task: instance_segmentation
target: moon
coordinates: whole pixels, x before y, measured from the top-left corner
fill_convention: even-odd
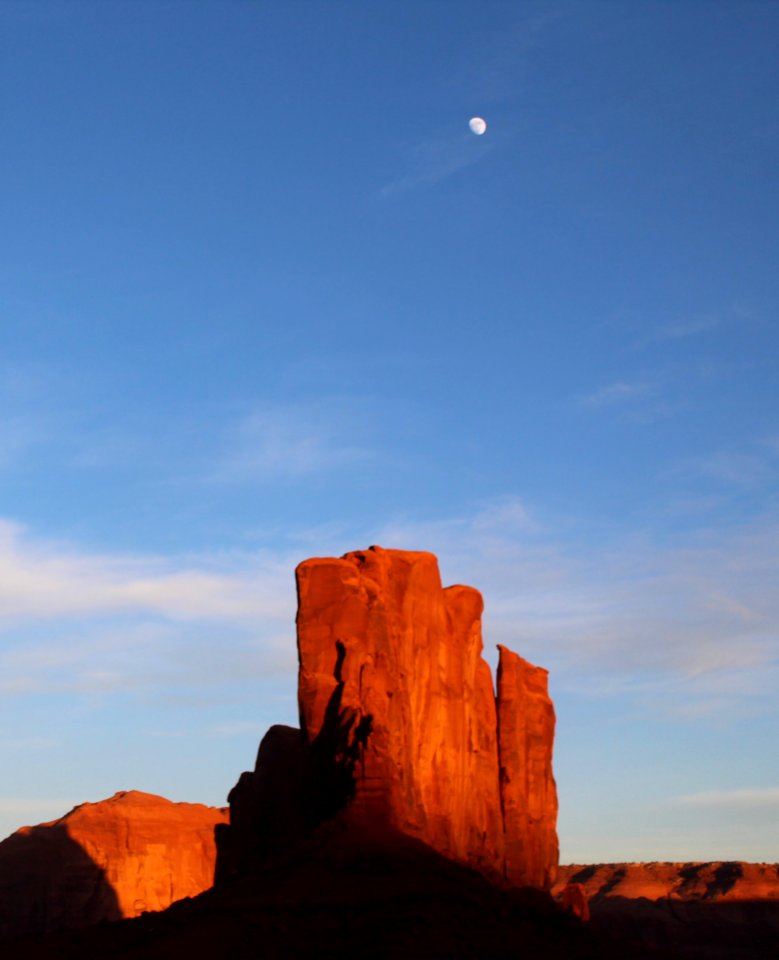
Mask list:
[[[469,120],[469,128],[474,134],[480,136],[484,134],[487,128],[486,121],[480,117],[474,117]]]

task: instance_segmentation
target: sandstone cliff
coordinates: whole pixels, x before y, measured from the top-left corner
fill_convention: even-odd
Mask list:
[[[214,828],[229,819],[226,811],[191,803],[175,803],[154,795],[133,791],[121,792],[102,802],[82,804],[58,820],[31,827],[24,827],[0,843],[0,938],[86,925],[161,910],[180,898],[197,895],[212,885],[215,859]]]
[[[554,880],[557,866],[558,848],[556,829],[557,797],[551,762],[555,720],[553,705],[547,691],[547,670],[534,666],[503,647],[499,647],[498,690],[497,694],[501,795],[506,841],[506,877],[511,883],[549,888]]]
[[[555,714],[546,689],[547,673],[501,647],[497,699],[489,667],[482,657],[481,618],[483,602],[477,590],[464,586],[442,587],[436,558],[429,553],[371,548],[341,557],[306,560],[297,568],[300,732],[272,727],[261,748],[255,773],[244,775],[230,796],[233,825],[220,857],[226,875],[248,868],[246,850],[272,853],[273,840],[289,829],[294,835],[336,815],[362,834],[395,833],[419,840],[447,858],[468,864],[492,879],[548,889],[557,864],[556,814],[557,800],[551,766]],[[296,801],[290,778],[303,786]],[[285,810],[279,824],[273,811]]]

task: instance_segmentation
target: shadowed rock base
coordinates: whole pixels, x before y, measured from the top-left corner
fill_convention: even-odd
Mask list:
[[[3,960],[193,960],[313,960],[317,958],[348,958],[352,960],[563,960],[639,960],[655,956],[639,949],[627,953],[623,944],[588,929],[555,905],[547,893],[530,889],[502,889],[488,882],[481,874],[444,857],[414,839],[401,834],[363,832],[339,818],[320,829],[294,852],[270,857],[250,875],[229,881],[191,901],[181,901],[162,913],[38,941],[13,944],[3,955]]]
[[[598,930],[618,935],[629,943],[653,947],[662,955],[674,955],[687,960],[769,960],[779,956],[779,865],[734,862],[660,863],[569,865],[560,867],[556,890],[562,896],[572,886],[582,888],[588,897],[592,923]]]

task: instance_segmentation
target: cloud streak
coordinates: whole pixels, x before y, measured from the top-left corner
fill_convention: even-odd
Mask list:
[[[409,517],[360,531],[333,526],[309,531],[291,531],[285,545],[272,550],[184,558],[104,555],[34,539],[22,528],[7,521],[0,525],[0,685],[8,695],[63,688],[84,693],[167,687],[168,692],[207,688],[217,691],[273,672],[294,670],[294,565],[308,554],[338,554],[373,543],[438,553],[444,582],[475,584],[485,595],[484,637],[491,658],[496,643],[504,643],[551,669],[556,689],[590,696],[627,698],[639,706],[645,702],[681,719],[696,720],[713,711],[775,711],[779,686],[779,552],[779,517],[767,516],[737,529],[701,531],[674,545],[658,546],[638,537],[604,546],[566,539],[563,526],[538,518],[523,500],[507,497],[483,503],[468,514],[421,523]]]
[[[426,139],[407,149],[404,165],[407,169],[382,187],[379,191],[379,199],[389,199],[417,189],[432,187],[456,173],[482,160],[492,150],[492,146],[468,133],[454,136]]]
[[[597,408],[609,407],[621,404],[645,397],[653,391],[653,386],[644,381],[618,381],[597,389],[591,393],[580,398],[579,402],[582,406]]]
[[[779,809],[779,786],[762,788],[725,790],[716,790],[684,795],[675,798],[675,803],[683,806],[701,808],[726,808],[733,809],[774,808]]]
[[[729,486],[748,488],[767,482],[775,478],[777,473],[775,458],[771,453],[767,455],[763,452],[715,451],[708,455],[689,459],[676,466],[670,473],[683,476],[702,477]]]
[[[137,691],[166,687],[168,692],[225,687],[222,696],[229,697],[231,685],[294,666],[293,624],[295,599],[292,572],[298,555],[263,551],[196,557],[129,556],[92,553],[70,545],[37,540],[20,526],[7,520],[0,522],[0,688],[7,696],[62,691],[85,694]]]
[[[371,459],[375,454],[364,438],[367,431],[367,414],[356,401],[333,398],[324,398],[314,403],[306,403],[260,407],[247,414],[230,430],[223,450],[211,479],[218,481],[239,482],[262,480],[295,479],[345,468]]]
[[[517,521],[511,526],[491,506],[474,514],[433,524],[395,523],[382,530],[382,543],[400,546],[421,546],[439,553],[447,582],[465,581],[479,586],[485,595],[485,640],[507,644],[551,668],[558,688],[589,691],[598,696],[620,696],[662,704],[667,713],[692,719],[725,704],[734,709],[776,709],[772,699],[779,693],[779,601],[774,586],[779,578],[779,518],[768,517],[734,530],[701,532],[676,545],[658,546],[639,538],[605,546],[566,543],[560,533],[542,524],[522,505],[513,506]]]
[[[246,567],[240,572],[214,569],[214,562],[205,558],[199,563],[170,558],[119,556],[84,552],[65,545],[31,540],[20,525],[4,520],[0,524],[0,623],[91,615],[141,613],[155,615],[174,620],[243,620],[277,616],[279,612],[277,585],[290,572],[281,567],[281,558],[258,554],[241,558]]]

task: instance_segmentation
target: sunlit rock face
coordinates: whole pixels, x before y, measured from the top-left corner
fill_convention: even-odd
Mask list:
[[[482,657],[481,596],[473,587],[442,587],[436,559],[432,554],[375,548],[342,557],[307,560],[297,568],[298,599],[299,701],[303,737],[309,748],[315,783],[322,785],[321,806],[326,814],[344,808],[350,821],[378,829],[382,824],[421,840],[440,853],[515,885],[550,886],[559,854],[555,832],[557,802],[551,763],[555,715],[546,688],[546,672],[502,648],[497,700],[489,667]]]
[[[489,668],[481,657],[480,617],[483,603],[478,592],[464,586],[442,590],[436,559],[430,554],[396,551],[372,550],[338,559],[308,560],[297,569],[298,595],[299,692],[302,727],[310,746],[351,772],[345,788],[354,783],[349,816],[374,824],[382,822],[424,841],[443,854],[485,868],[501,869],[504,847],[499,787],[496,710]]]
[[[196,895],[212,885],[215,861],[215,827],[228,821],[227,811],[189,803],[175,803],[154,795],[133,791],[121,792],[102,802],[81,804],[59,820],[32,827],[24,827],[0,843],[0,938],[88,925],[99,921],[139,916],[142,912],[161,910],[180,898]]]
[[[554,880],[558,857],[556,826],[558,803],[552,768],[552,752],[555,724],[554,708],[548,693],[548,671],[531,664],[501,645],[498,672],[497,696],[501,794],[506,842],[506,877],[512,884],[549,888]]]

